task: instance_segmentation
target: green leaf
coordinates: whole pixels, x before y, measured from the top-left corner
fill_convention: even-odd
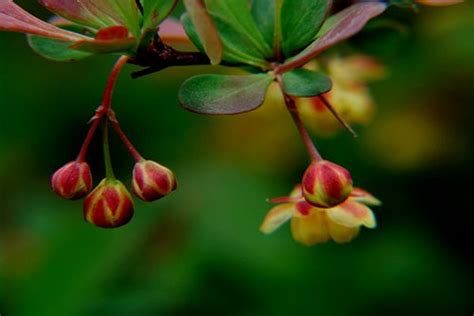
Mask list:
[[[221,41],[216,27],[206,9],[202,0],[184,0],[184,4],[197,33],[202,42],[205,51],[211,62],[211,64],[216,65],[220,63],[222,59],[222,54],[223,50]]]
[[[267,44],[271,47],[273,47],[274,36],[275,20],[275,0],[253,0],[251,12],[253,17]]]
[[[273,80],[272,77],[266,74],[257,74],[240,76],[232,75],[211,75],[201,75],[195,76],[185,81],[182,85],[179,92],[179,100],[183,107],[193,112],[204,114],[236,114],[250,111],[255,109],[263,103],[266,93],[268,87]]]
[[[263,65],[267,65],[265,58],[271,58],[273,54],[271,47],[267,44],[264,38],[252,17],[247,1],[237,0],[205,0],[206,7],[217,27],[224,47],[224,52],[228,51],[232,58],[229,62],[237,62],[255,65],[256,62]],[[250,56],[252,60],[248,60]]]
[[[283,0],[281,12],[282,49],[285,56],[288,57],[307,46],[313,40],[319,29],[329,8],[330,1],[324,0]]]
[[[68,42],[60,41],[37,36],[28,35],[28,42],[31,48],[37,53],[43,57],[55,61],[66,62],[77,61],[91,56],[94,54],[75,50],[68,48],[74,43]]]
[[[319,95],[329,91],[332,87],[332,83],[330,78],[325,74],[321,72],[317,72],[301,68],[299,68],[287,73],[283,74],[283,88],[285,93],[292,96],[303,97],[310,97]]]
[[[178,0],[142,0],[143,8],[144,12],[143,17],[143,28],[147,29],[148,28],[154,28],[170,14],[173,10],[177,4]]]
[[[239,64],[242,63],[250,65],[254,67],[261,68],[267,68],[268,64],[265,60],[253,56],[244,52],[239,51],[234,49],[234,47],[225,46],[225,43],[221,43],[224,45],[223,58],[226,62],[231,63],[235,63]],[[186,33],[193,43],[201,52],[205,53],[204,47],[200,39],[192,22],[188,13],[184,13],[181,18],[181,22],[184,28]]]

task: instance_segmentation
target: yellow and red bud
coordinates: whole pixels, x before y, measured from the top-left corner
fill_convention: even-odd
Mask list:
[[[85,220],[90,223],[103,228],[112,228],[119,227],[128,223],[133,216],[134,212],[133,200],[130,194],[123,184],[119,180],[113,179],[105,179],[85,198],[83,208]]]
[[[86,195],[92,189],[92,177],[89,165],[85,162],[72,161],[63,166],[54,173],[51,179],[51,185],[54,192],[62,198],[73,200],[78,199]]]
[[[177,185],[175,176],[171,170],[153,161],[147,160],[143,160],[135,164],[133,171],[132,190],[137,197],[145,201],[153,201],[161,198],[167,195],[176,189]]]
[[[352,190],[352,179],[350,173],[344,168],[329,161],[323,160],[321,161],[313,162],[307,169],[302,180],[303,193],[307,202],[317,207],[326,208],[332,207],[341,203],[349,196]]]

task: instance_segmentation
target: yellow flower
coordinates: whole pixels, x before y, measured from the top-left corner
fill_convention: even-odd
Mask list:
[[[298,242],[308,246],[326,242],[331,239],[338,243],[343,243],[351,241],[358,233],[361,225],[372,229],[376,227],[376,222],[375,217],[371,209],[366,205],[380,205],[380,201],[366,191],[355,187],[348,198],[341,203],[331,208],[318,208],[307,203],[303,196],[301,185],[297,185],[288,197],[283,197],[270,200],[275,203],[281,203],[270,210],[266,216],[260,228],[263,233],[269,234],[291,219],[291,231],[294,239]]]

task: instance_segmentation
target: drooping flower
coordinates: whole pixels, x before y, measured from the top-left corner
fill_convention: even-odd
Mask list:
[[[144,160],[136,163],[133,171],[132,190],[136,196],[145,201],[153,201],[163,197],[175,190],[177,185],[175,176],[171,170],[151,160]]]
[[[361,226],[372,228],[376,228],[376,220],[372,210],[366,205],[380,205],[380,201],[364,190],[357,188],[353,189],[348,199],[341,203],[331,208],[318,208],[308,203],[303,196],[302,186],[298,183],[288,197],[283,197],[270,200],[275,203],[281,203],[270,210],[267,214],[260,228],[263,233],[270,234],[286,222],[291,220],[291,231],[294,239],[298,242],[308,246],[326,242],[331,239],[338,243],[343,243],[351,241],[358,233]]]
[[[85,220],[90,223],[103,228],[114,228],[122,226],[128,223],[133,216],[134,212],[133,200],[130,194],[123,184],[118,179],[104,179],[85,199],[83,208]]]
[[[352,179],[348,170],[338,165],[326,160],[312,162],[305,172],[302,181],[302,187],[304,196],[307,202],[317,207],[326,208],[334,206],[339,204],[346,200],[352,190]]]
[[[89,165],[85,162],[72,161],[63,166],[54,173],[51,179],[51,187],[56,194],[63,198],[73,200],[78,199],[86,195],[92,189],[92,177]]]

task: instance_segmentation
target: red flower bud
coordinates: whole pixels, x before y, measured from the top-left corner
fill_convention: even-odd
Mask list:
[[[352,181],[350,173],[344,168],[331,162],[323,160],[323,161],[314,162],[309,166],[304,175],[302,181],[303,191],[305,199],[311,204],[318,207],[328,208],[339,204],[345,200],[348,197],[352,190]]]
[[[115,228],[126,224],[130,221],[134,214],[133,201],[130,194],[120,180],[112,179],[105,179],[85,198],[83,208],[85,220],[97,226],[105,228]]]
[[[54,192],[63,198],[73,200],[78,199],[86,195],[92,189],[92,175],[88,164],[84,162],[73,161],[66,164],[54,173],[51,180],[51,185]]]
[[[175,176],[171,170],[153,161],[147,160],[136,162],[133,172],[132,189],[137,197],[145,201],[153,201],[165,196],[175,190],[177,185]]]

